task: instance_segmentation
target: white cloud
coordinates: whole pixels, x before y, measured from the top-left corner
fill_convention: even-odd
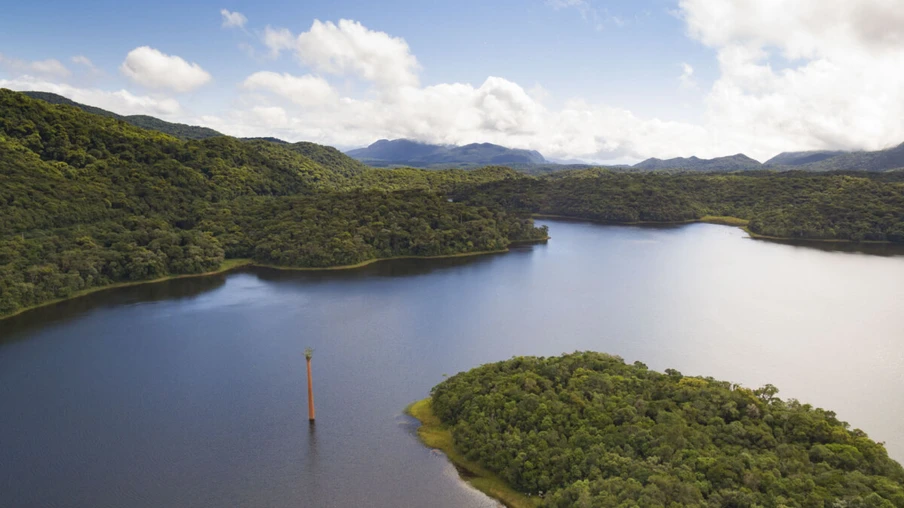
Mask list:
[[[189,63],[175,55],[167,55],[153,48],[142,46],[130,51],[120,68],[123,74],[135,82],[146,87],[156,89],[168,89],[178,92],[187,92],[195,89],[209,82],[211,78],[209,73],[195,63]]]
[[[274,29],[268,25],[265,28],[262,39],[264,43],[270,50],[272,57],[277,57],[282,50],[291,49],[294,45],[295,41],[295,37],[289,30],[284,28],[278,29]]]
[[[382,32],[370,30],[356,21],[342,19],[337,24],[315,20],[310,30],[295,37],[286,29],[266,28],[263,39],[274,55],[285,49],[293,49],[301,62],[320,72],[344,76],[355,76],[388,89],[404,86],[417,86],[419,65],[405,40]]]
[[[96,69],[93,63],[90,59],[82,55],[72,56],[71,60],[73,63],[87,67],[91,69]]]
[[[682,73],[679,77],[679,81],[682,89],[689,90],[694,90],[698,88],[698,85],[694,76],[694,68],[690,64],[686,63],[681,64],[682,69]]]
[[[328,82],[322,78],[316,76],[308,75],[298,77],[286,73],[282,74],[266,71],[261,71],[251,75],[243,82],[242,87],[249,90],[265,90],[299,105],[306,106],[316,106],[334,102],[338,99],[338,95]]]
[[[904,11],[899,0],[800,0],[793,2],[777,0],[681,0],[680,7],[690,35],[717,50],[720,73],[707,98],[707,126],[714,134],[715,144],[767,157],[779,151],[828,148],[879,149],[904,141],[904,29]],[[778,70],[772,67],[777,60],[785,68]]]
[[[83,55],[78,55],[71,57],[70,61],[78,66],[82,67],[90,73],[96,76],[104,73],[89,59],[89,58]]]
[[[155,116],[171,117],[180,114],[182,110],[177,100],[165,97],[156,97],[136,95],[126,90],[110,91],[92,88],[80,88],[65,84],[51,82],[38,78],[27,76],[23,76],[18,78],[6,80],[0,80],[0,88],[8,88],[14,90],[26,91],[31,90],[44,91],[58,94],[80,103],[94,106],[124,115],[143,114]]]
[[[633,160],[646,157],[649,153],[678,155],[683,146],[701,146],[707,135],[705,129],[685,124],[641,119],[625,110],[575,101],[558,110],[548,110],[540,101],[536,89],[530,92],[515,83],[499,77],[491,77],[479,86],[457,83],[421,87],[400,87],[394,95],[377,94],[364,99],[339,97],[333,89],[326,95],[326,84],[311,76],[296,77],[272,73],[255,73],[244,81],[243,89],[255,92],[265,90],[274,95],[251,94],[244,97],[245,107],[220,118],[208,118],[211,127],[231,134],[245,136],[275,136],[290,140],[309,140],[346,147],[366,145],[379,138],[408,138],[437,143],[464,144],[474,142],[491,142],[515,147],[538,149],[547,156],[562,158],[577,156],[597,160]],[[323,101],[298,101],[296,97],[314,97],[314,93],[307,90],[323,90]]]
[[[222,17],[222,28],[244,28],[248,20],[241,12],[232,12],[226,9],[222,9],[220,12]]]
[[[904,32],[904,13],[894,8],[901,0],[798,0],[791,2],[776,0],[680,0],[680,15],[690,35],[715,50],[719,73],[712,85],[701,86],[698,69],[684,63],[677,78],[682,88],[698,87],[705,111],[700,123],[676,122],[638,116],[614,105],[572,100],[560,107],[538,83],[527,89],[520,84],[494,76],[478,84],[460,83],[419,84],[419,64],[405,40],[344,19],[336,23],[315,21],[309,31],[296,35],[284,28],[265,28],[261,41],[276,56],[287,50],[309,69],[297,75],[264,71],[251,73],[240,84],[235,109],[212,116],[186,119],[173,99],[45,84],[37,78],[18,78],[18,89],[45,89],[116,111],[175,116],[178,121],[204,124],[230,134],[246,136],[275,136],[294,141],[303,139],[346,147],[366,145],[380,138],[409,138],[438,143],[492,142],[508,146],[538,150],[550,157],[622,162],[654,157],[690,156],[711,157],[743,152],[762,161],[784,150],[826,149],[878,149],[904,141]],[[183,91],[200,86],[211,78],[198,66],[149,48],[138,48],[125,60],[123,72],[145,86]],[[36,75],[31,63],[0,58],[3,67]],[[131,60],[161,62],[157,65],[125,67]],[[557,0],[562,7],[579,7],[583,0]]]
[[[68,68],[58,60],[54,59],[49,59],[37,61],[24,61],[19,59],[7,57],[0,52],[0,66],[16,72],[39,74],[40,75],[59,78],[68,77],[71,73]]]

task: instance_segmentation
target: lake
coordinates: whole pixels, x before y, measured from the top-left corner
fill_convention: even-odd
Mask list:
[[[624,227],[544,220],[550,227],[550,243],[516,248],[506,254],[444,260],[398,260],[342,272],[289,272],[260,269],[111,290],[32,311],[0,323],[0,507],[299,507],[494,506],[493,502],[461,482],[447,460],[419,444],[411,420],[401,412],[407,404],[424,397],[443,376],[517,355],[552,355],[579,350],[603,351],[661,370],[675,368],[687,375],[707,375],[753,387],[772,382],[782,395],[830,409],[886,446],[900,462],[904,453],[904,258],[885,248],[876,253],[843,252],[750,240],[739,228],[701,224],[667,228]],[[318,421],[313,428],[307,423],[304,347],[314,347],[313,374]]]

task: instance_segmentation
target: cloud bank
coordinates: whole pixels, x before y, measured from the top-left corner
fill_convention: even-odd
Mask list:
[[[119,112],[157,114],[243,136],[278,136],[288,140],[308,140],[345,147],[362,146],[381,138],[407,138],[436,143],[491,142],[518,148],[536,149],[550,157],[620,162],[694,155],[707,158],[743,152],[762,161],[782,151],[820,149],[881,149],[904,141],[904,13],[899,0],[732,0],[680,0],[677,13],[689,36],[715,52],[719,73],[715,80],[704,79],[690,64],[678,61],[673,93],[699,96],[704,109],[701,122],[691,123],[641,117],[618,105],[573,99],[555,107],[549,106],[542,86],[529,89],[511,80],[490,76],[481,83],[421,83],[419,62],[408,43],[399,36],[371,29],[353,20],[314,21],[308,30],[298,33],[289,28],[268,26],[254,33],[271,59],[288,58],[296,70],[276,73],[266,68],[273,60],[254,60],[260,67],[235,84],[236,98],[214,115],[186,116],[170,94],[190,91],[211,82],[211,75],[199,65],[145,46],[130,51],[120,69],[133,82],[152,90],[152,95],[84,89],[56,83],[67,78],[70,71],[57,60],[27,62],[0,55],[0,67],[23,75],[13,80],[0,81],[0,86],[44,89]],[[244,28],[247,21],[240,13],[223,10],[223,26]],[[550,8],[582,8],[592,4],[583,0],[548,0]],[[90,68],[89,59],[79,56],[71,62]]]

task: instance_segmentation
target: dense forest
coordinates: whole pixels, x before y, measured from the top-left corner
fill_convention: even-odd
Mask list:
[[[893,173],[875,175],[863,174],[824,174],[804,172],[760,172],[727,174],[698,174],[624,173],[601,170],[586,170],[558,173],[547,177],[508,179],[461,189],[451,194],[457,199],[484,206],[498,206],[515,212],[560,215],[614,223],[655,222],[679,222],[699,219],[705,216],[731,216],[749,220],[749,231],[761,235],[797,239],[904,242],[904,183]]]
[[[153,279],[169,275],[202,273],[219,268],[226,258],[247,257],[261,263],[306,267],[320,267],[355,263],[369,259],[405,255],[440,255],[502,250],[513,241],[546,238],[545,228],[535,228],[531,220],[493,209],[450,202],[435,192],[403,190],[405,186],[382,185],[383,178],[367,178],[373,184],[364,189],[366,167],[331,148],[310,144],[283,145],[263,140],[242,140],[223,136],[200,140],[182,140],[157,132],[139,129],[122,120],[91,114],[66,105],[53,106],[4,89],[0,98],[0,316],[37,304],[116,282]]]
[[[582,169],[534,177],[505,167],[439,170],[370,168],[332,148],[315,144],[215,136],[204,139],[181,139],[158,131],[141,129],[115,116],[93,114],[65,103],[54,105],[6,90],[0,93],[0,317],[40,303],[116,282],[152,279],[169,275],[202,273],[216,269],[228,258],[249,258],[264,264],[312,267],[352,264],[373,258],[459,254],[504,249],[512,242],[545,238],[547,229],[534,227],[530,214],[548,214],[618,223],[690,221],[713,215],[746,219],[752,233],[785,238],[904,242],[904,172],[829,174],[761,171],[727,174],[614,172],[600,169]]]
[[[792,400],[780,400],[773,385],[753,390],[710,378],[687,377],[672,369],[659,374],[638,361],[629,366],[621,358],[597,353],[579,353],[551,358],[522,357],[484,366],[451,377],[432,389],[432,411],[451,429],[455,447],[468,458],[495,472],[520,492],[542,497],[545,507],[682,506],[711,506],[904,507],[904,468],[889,458],[884,447],[836,418],[834,413]]]
[[[67,105],[75,107],[92,114],[118,119],[140,128],[157,131],[184,139],[204,139],[212,137],[223,136],[222,133],[209,128],[169,122],[153,117],[145,115],[122,115],[96,107],[79,103],[57,94],[37,91],[21,92],[33,98],[57,105]]]

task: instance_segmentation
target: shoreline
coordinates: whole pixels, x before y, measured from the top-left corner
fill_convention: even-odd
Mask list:
[[[413,403],[405,409],[405,413],[419,421],[420,425],[417,430],[418,437],[422,444],[429,448],[442,451],[445,456],[455,467],[459,474],[460,479],[481,492],[509,508],[534,508],[539,506],[541,499],[529,497],[515,490],[495,474],[476,463],[468,460],[454,448],[451,432],[432,412],[431,399],[427,398]]]
[[[50,300],[30,306],[22,308],[10,314],[4,315],[0,315],[0,321],[22,314],[29,311],[75,299],[103,291],[134,286],[164,282],[171,280],[210,276],[225,273],[235,269],[252,265],[252,259],[240,258],[225,260],[217,270],[194,274],[185,274],[171,275],[154,279],[122,282],[118,282],[102,286],[95,287],[78,291],[67,297]]]
[[[410,259],[442,259],[490,255],[507,253],[510,249],[506,248],[501,250],[471,252],[432,256],[398,256],[386,258],[376,258],[349,265],[340,265],[325,267],[294,267],[256,263],[252,259],[244,258],[226,259],[217,270],[194,274],[185,274],[171,275],[154,279],[135,281],[119,282],[78,291],[67,297],[50,300],[20,309],[10,314],[0,316],[0,321],[40,308],[90,295],[102,291],[134,286],[164,282],[171,280],[180,279],[202,277],[221,274],[240,268],[253,267],[287,271],[333,271],[357,269],[382,261]],[[509,245],[545,242],[549,240],[549,236],[544,239],[530,240],[511,242]]]
[[[886,240],[862,240],[858,241],[852,240],[782,237],[759,234],[751,231],[748,226],[750,220],[729,216],[704,216],[698,219],[691,219],[683,221],[667,221],[659,222],[653,221],[619,222],[607,221],[571,216],[547,214],[530,214],[533,219],[565,220],[594,223],[602,225],[623,226],[676,226],[700,223],[723,225],[737,227],[747,233],[751,239],[782,242],[816,243],[821,244],[825,243],[834,244],[857,245],[863,244],[870,245],[904,245],[900,243]]]

